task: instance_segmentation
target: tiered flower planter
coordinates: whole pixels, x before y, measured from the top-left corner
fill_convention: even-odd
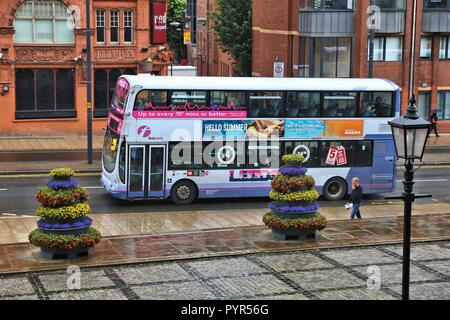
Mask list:
[[[317,201],[319,194],[314,188],[315,182],[313,178],[306,174],[307,168],[303,167],[304,156],[299,155],[286,155],[281,159],[287,164],[281,167],[278,174],[272,181],[272,190],[269,197],[273,200],[269,205],[270,211],[263,217],[263,221],[272,231],[274,238],[281,240],[303,240],[311,238],[315,238],[316,230],[321,230],[325,228],[327,224],[326,218],[317,212],[319,207]]]
[[[65,168],[53,169],[50,174],[54,178],[44,187],[40,188],[36,195],[36,199],[40,202],[41,206],[36,211],[36,215],[42,218],[37,223],[38,229],[33,230],[29,236],[30,243],[41,248],[41,252],[43,256],[49,259],[70,259],[84,256],[88,256],[90,248],[94,247],[101,239],[101,235],[95,228],[91,227],[92,221],[87,215],[91,210],[87,202],[88,195],[84,188],[78,186],[78,183],[71,179],[75,171]]]

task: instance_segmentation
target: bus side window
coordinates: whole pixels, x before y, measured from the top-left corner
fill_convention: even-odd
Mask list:
[[[119,158],[119,177],[121,182],[124,183],[125,183],[125,171],[126,153],[126,142],[124,141],[123,140],[120,147]]]
[[[354,161],[354,166],[371,166],[372,160],[372,146],[371,141],[356,141],[356,145]]]

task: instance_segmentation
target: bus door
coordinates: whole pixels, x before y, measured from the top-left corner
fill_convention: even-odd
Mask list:
[[[128,198],[160,198],[164,196],[165,150],[165,145],[129,145],[127,170],[128,174]]]
[[[144,145],[129,145],[127,166],[128,178],[128,186],[127,190],[128,194],[127,198],[143,198],[145,191],[145,178],[144,180],[145,170],[146,154]]]
[[[394,153],[393,146],[391,142],[387,140],[375,140],[374,143],[373,159],[372,174],[372,192],[390,192],[391,188],[395,188],[396,183],[395,178],[395,169]]]
[[[164,197],[165,179],[165,145],[149,145],[149,164],[147,172],[148,174],[148,197],[153,198],[160,198]]]

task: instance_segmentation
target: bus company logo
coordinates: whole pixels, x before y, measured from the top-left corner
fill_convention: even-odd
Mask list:
[[[345,135],[348,136],[352,136],[359,135],[357,136],[361,135],[361,131],[360,130],[352,129],[346,129],[344,132]]]
[[[151,134],[151,128],[146,125],[143,125],[139,127],[137,131],[138,135],[144,138],[149,138]]]

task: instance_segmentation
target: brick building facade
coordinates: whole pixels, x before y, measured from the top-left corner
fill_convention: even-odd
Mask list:
[[[390,79],[400,86],[402,91],[401,111],[406,108],[408,100],[409,76],[411,45],[413,1],[398,0],[253,0],[253,53],[252,72],[253,76],[273,76],[273,63],[277,58],[284,63],[284,77],[368,77],[368,15],[367,10],[370,5],[377,5],[379,9],[379,24],[375,32],[373,73],[375,77]],[[445,132],[450,132],[450,44],[450,1],[417,0],[417,13],[413,87],[419,112],[422,116],[428,117],[432,109],[439,109],[438,129]]]
[[[84,0],[14,0],[0,2],[0,104],[2,108],[2,117],[0,117],[0,135],[27,135],[36,134],[53,135],[86,133],[87,122],[86,99],[86,4]],[[167,50],[165,37],[167,4],[165,0],[91,0],[90,17],[92,58],[93,102],[93,126],[94,134],[102,134],[109,104],[117,78],[123,73],[132,74],[146,72],[165,76],[171,57]]]
[[[212,22],[209,17],[209,13],[218,9],[217,4],[215,0],[187,0],[187,14],[188,26],[192,32],[196,34],[195,40],[188,46],[188,54],[189,64],[197,66],[197,74],[200,76],[224,76],[228,77],[234,75],[233,68],[233,60],[230,55],[221,51],[213,33],[209,31],[212,26]],[[188,8],[196,8],[194,10]]]

